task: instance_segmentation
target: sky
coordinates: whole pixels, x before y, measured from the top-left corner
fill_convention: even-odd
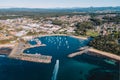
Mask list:
[[[115,7],[116,6],[120,6],[120,0],[0,0],[0,8],[17,8],[15,7],[20,8],[64,8],[79,7],[106,7],[111,6]]]

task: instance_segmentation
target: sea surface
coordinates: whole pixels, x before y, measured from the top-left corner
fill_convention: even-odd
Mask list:
[[[52,78],[54,75],[55,67],[56,61],[57,60],[59,60],[59,67],[57,75],[56,80],[119,80],[119,64],[120,62],[104,57],[99,56],[89,55],[89,53],[85,53],[81,55],[77,56],[73,58],[68,58],[67,56],[72,53],[78,51],[78,49],[88,44],[89,40],[84,40],[71,37],[67,36],[44,36],[46,37],[41,37],[37,38],[41,41],[42,44],[46,44],[46,46],[37,47],[31,48],[25,50],[24,53],[29,54],[37,54],[48,55],[52,56],[52,62],[49,64],[39,63],[24,61],[12,59],[6,57],[0,56],[0,80],[52,80]],[[35,40],[31,40],[28,42],[32,45],[34,45],[36,44]]]

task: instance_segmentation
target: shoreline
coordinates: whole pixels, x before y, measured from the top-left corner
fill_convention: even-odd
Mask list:
[[[70,37],[77,38],[77,39],[82,39],[85,40],[88,39],[88,37],[83,37],[83,36],[75,36],[74,35],[72,36],[72,35]],[[68,35],[69,36],[69,35]]]
[[[94,54],[96,54],[108,57],[109,58],[119,61],[120,61],[120,56],[107,52],[106,52],[99,50],[98,50],[94,48],[89,48],[88,51],[90,52],[94,52]]]
[[[20,43],[16,43],[16,44],[11,52],[8,56],[10,58],[21,60],[26,61],[36,62],[43,63],[51,63],[52,56],[45,55],[35,54],[25,54],[23,51],[27,48],[28,48],[27,44],[26,44],[23,42],[18,42]]]
[[[120,56],[107,52],[106,52],[99,50],[98,50],[94,48],[89,48],[88,51],[90,52],[94,52],[92,53],[97,54],[108,57],[112,59],[114,59],[120,61]],[[58,34],[54,34],[48,35],[50,34],[46,35],[40,35],[34,36],[32,37],[37,37],[50,36],[69,36],[74,38],[81,39],[85,40],[89,38],[85,37],[77,36],[72,35]],[[1,45],[0,43],[0,48],[6,48],[4,47],[10,48],[14,48],[15,46],[15,44],[3,44]]]
[[[89,52],[93,52],[95,54],[101,55],[115,60],[120,61],[120,56],[118,55],[116,55],[112,53],[103,51],[93,48],[89,48],[88,51]],[[84,39],[85,40],[89,38],[86,37],[76,36],[72,36],[79,39]]]
[[[79,39],[83,39],[84,40],[88,39],[88,37],[78,36],[73,35],[61,34],[46,34],[44,35],[39,35],[27,36],[21,37],[25,40],[30,40],[34,38],[47,36],[67,36]]]

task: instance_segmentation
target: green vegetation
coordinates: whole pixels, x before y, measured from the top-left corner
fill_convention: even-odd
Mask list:
[[[113,22],[117,24],[119,24],[120,22],[120,15],[118,15],[114,17],[107,16],[103,17],[104,21],[105,22],[109,22],[107,23]]]
[[[103,51],[110,52],[115,54],[120,55],[120,43],[119,45],[118,40],[120,37],[120,31],[119,33],[107,35],[108,36],[99,36],[94,38],[94,40],[93,40],[88,44],[91,46],[95,48]]]
[[[18,32],[24,30],[21,28],[17,28],[16,31]]]
[[[3,30],[2,26],[1,28],[0,26],[0,30]]]
[[[32,31],[29,32],[25,35],[37,35],[39,33],[35,32],[30,32]]]
[[[75,29],[76,33],[76,34],[81,35],[86,35],[87,30],[93,29],[93,25],[92,22],[80,22],[82,23],[77,23],[76,26],[76,31]]]
[[[9,19],[13,19],[18,18],[23,16],[0,16],[0,19],[3,20]]]
[[[93,25],[101,25],[102,23],[102,21],[98,19],[94,18],[89,19],[95,24]]]
[[[30,35],[37,35],[44,34],[42,35],[46,34],[47,34],[47,33],[43,31],[37,32],[31,32],[31,31],[26,34],[26,35],[30,36],[28,35],[32,36]]]
[[[10,43],[10,40],[6,39],[8,40],[0,40],[0,44],[5,44]]]
[[[52,24],[57,25],[62,25],[64,23],[62,21],[58,20],[54,20],[53,19]]]
[[[92,30],[88,30],[86,33],[87,36],[95,37],[99,35],[98,32]]]

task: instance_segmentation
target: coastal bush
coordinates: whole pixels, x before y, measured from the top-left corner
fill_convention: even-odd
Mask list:
[[[110,52],[114,54],[120,55],[120,44],[117,42],[115,41],[119,39],[119,37],[120,33],[115,36],[110,35],[104,36],[100,36],[96,37],[91,41],[90,41],[89,45],[95,48],[103,51]]]

